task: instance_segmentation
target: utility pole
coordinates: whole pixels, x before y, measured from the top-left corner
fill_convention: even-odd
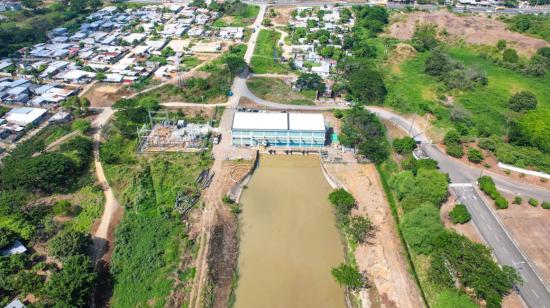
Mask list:
[[[414,124],[415,120],[415,115],[413,115],[413,119],[409,129],[408,134],[410,136],[412,128]]]

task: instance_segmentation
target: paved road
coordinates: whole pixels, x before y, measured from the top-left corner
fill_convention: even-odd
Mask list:
[[[421,147],[428,156],[437,161],[442,171],[449,174],[452,183],[468,187],[457,186],[452,188],[461,199],[462,203],[466,204],[472,215],[474,223],[487,243],[492,248],[497,259],[502,265],[514,265],[523,277],[524,283],[519,289],[520,295],[529,306],[535,308],[543,308],[550,307],[550,293],[541,275],[537,275],[536,269],[524,255],[502,225],[490,206],[485,203],[473,187],[477,178],[483,173],[490,173],[482,169],[467,165],[446,155],[437,146],[433,145],[427,136],[413,123],[392,111],[377,106],[368,106],[367,108],[381,118],[393,122],[416,139],[421,142]],[[499,190],[509,193],[517,193],[542,200],[550,200],[550,191],[493,173],[492,176]],[[264,100],[257,97],[247,89],[245,77],[235,81],[235,85],[240,94],[248,97],[252,100],[271,109],[290,110],[325,110],[335,108],[334,106],[307,106],[285,105]],[[346,106],[337,106],[336,108],[347,108]]]
[[[508,265],[517,269],[523,278],[524,282],[518,287],[520,295],[529,307],[538,308],[546,308],[550,307],[550,293],[540,277],[534,269],[531,262],[527,262],[529,259],[522,253],[501,223],[496,219],[492,209],[483,199],[474,187],[468,187],[458,186],[452,188],[459,199],[456,201],[465,204],[472,215],[472,219],[475,225],[489,246],[493,248],[493,252],[499,263],[503,265]]]

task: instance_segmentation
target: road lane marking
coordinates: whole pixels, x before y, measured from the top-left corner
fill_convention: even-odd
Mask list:
[[[538,298],[540,298],[536,292],[532,289],[531,288],[531,292]]]
[[[492,227],[488,224],[487,223],[487,228],[492,231]],[[497,239],[498,241],[498,238]]]
[[[499,236],[495,236],[495,237],[498,243],[499,242],[500,244],[500,240]],[[490,227],[489,225],[488,227]]]
[[[453,187],[472,187],[474,186],[470,183],[452,183],[448,186]]]
[[[507,249],[503,247],[502,247],[504,251],[508,256],[509,254],[509,253]]]

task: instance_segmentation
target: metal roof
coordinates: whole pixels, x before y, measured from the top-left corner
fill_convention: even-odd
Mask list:
[[[271,112],[236,112],[233,121],[233,129],[254,130],[288,130],[311,131],[325,131],[324,115],[320,113],[293,113]]]

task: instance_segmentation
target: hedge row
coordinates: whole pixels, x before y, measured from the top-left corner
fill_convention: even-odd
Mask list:
[[[497,191],[496,186],[493,180],[490,176],[481,176],[478,180],[478,184],[481,190],[485,192],[491,199],[495,201],[495,203],[496,207],[500,209],[504,209],[508,208],[508,201]]]

